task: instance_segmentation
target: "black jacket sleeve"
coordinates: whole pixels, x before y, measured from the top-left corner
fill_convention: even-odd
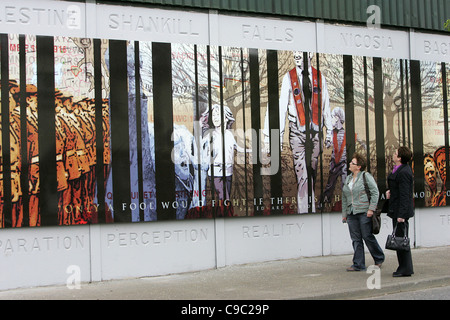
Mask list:
[[[397,200],[398,202],[398,212],[396,212],[397,218],[401,218],[406,219],[410,218],[414,215],[413,200],[413,176],[411,168],[407,165],[404,169],[398,172],[397,178],[398,196]]]

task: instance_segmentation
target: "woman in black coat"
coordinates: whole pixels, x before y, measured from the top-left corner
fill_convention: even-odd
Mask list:
[[[393,154],[394,168],[388,177],[388,183],[389,189],[386,194],[389,201],[389,205],[388,216],[393,219],[393,228],[397,226],[396,235],[402,237],[406,234],[408,235],[409,226],[408,219],[414,216],[413,189],[413,175],[411,167],[408,164],[412,157],[412,153],[410,149],[406,147],[401,147]],[[397,256],[399,265],[397,269],[393,274],[394,277],[410,276],[414,273],[411,252],[410,250],[408,251],[397,251]]]

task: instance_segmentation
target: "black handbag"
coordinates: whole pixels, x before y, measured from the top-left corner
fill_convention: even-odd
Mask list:
[[[393,234],[388,235],[388,237],[386,243],[385,248],[389,250],[402,251],[409,251],[410,249],[410,239],[407,237],[406,232],[406,227],[404,224],[404,236],[400,237],[395,235],[396,233],[397,224],[394,229],[392,233]]]
[[[381,209],[377,208],[372,216],[372,233],[375,234],[379,234],[381,227]],[[363,178],[364,186],[366,193],[368,197],[369,203],[371,200],[371,195],[370,190],[367,184],[365,176],[365,172],[363,172]]]
[[[379,209],[375,210],[373,215],[372,216],[372,233],[375,234],[379,234],[381,227],[381,211],[382,210]]]

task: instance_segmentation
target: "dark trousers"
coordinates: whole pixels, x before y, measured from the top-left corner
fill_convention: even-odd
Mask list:
[[[398,263],[399,265],[396,272],[405,275],[409,275],[413,274],[413,266],[411,252],[410,250],[408,251],[396,251],[397,255]],[[407,218],[404,223],[398,223],[396,219],[393,219],[393,229],[398,225],[396,232],[396,236],[403,237],[406,235],[408,236],[409,228],[409,223]]]
[[[358,214],[352,214],[347,216],[347,221],[354,251],[353,262],[353,267],[356,269],[362,270],[366,269],[365,260],[364,243],[365,243],[373,259],[375,264],[381,264],[384,260],[385,256],[375,237],[372,232],[372,218],[367,217],[367,213],[360,213]]]

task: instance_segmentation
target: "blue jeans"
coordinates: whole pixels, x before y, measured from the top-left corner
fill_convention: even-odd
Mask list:
[[[375,237],[372,232],[372,218],[367,217],[367,213],[356,214],[348,215],[347,221],[354,251],[353,262],[353,268],[361,270],[365,270],[366,268],[365,264],[364,241],[370,253],[374,260],[375,264],[381,264],[385,258],[384,254]]]

